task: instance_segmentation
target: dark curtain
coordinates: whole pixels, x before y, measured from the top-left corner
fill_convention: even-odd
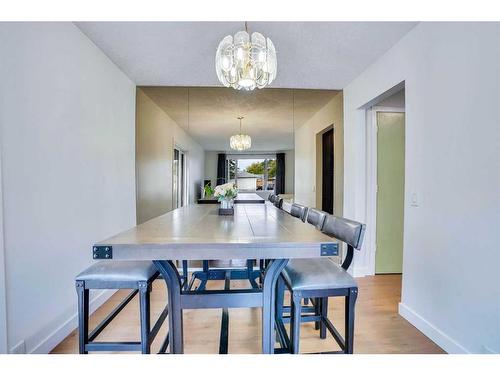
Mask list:
[[[284,194],[285,192],[285,153],[277,153],[276,156],[276,178],[275,193],[278,194]]]
[[[220,185],[225,183],[226,181],[226,174],[227,176],[226,169],[226,154],[222,153],[220,153],[219,155],[218,153],[217,172],[217,180],[216,185]]]

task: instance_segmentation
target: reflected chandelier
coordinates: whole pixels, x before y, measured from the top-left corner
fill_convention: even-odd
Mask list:
[[[216,58],[216,70],[219,81],[226,87],[231,87],[238,90],[254,90],[256,87],[260,89],[272,83],[276,76],[277,68],[277,64],[276,51],[274,45],[270,39],[257,32],[252,33],[251,38],[248,32],[246,21],[245,23],[245,31],[239,31],[234,36],[228,35],[221,41],[217,49]]]
[[[242,120],[245,117],[238,117],[237,119],[239,120],[240,124],[240,130],[239,134],[234,135],[230,137],[230,145],[231,149],[239,151],[248,150],[251,146],[251,139],[250,135],[242,134],[241,130],[241,126]]]

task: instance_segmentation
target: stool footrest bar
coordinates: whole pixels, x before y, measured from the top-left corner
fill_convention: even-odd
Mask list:
[[[114,308],[108,316],[98,324],[94,330],[89,334],[88,341],[90,342],[94,340],[106,327],[123,309],[134,297],[138,293],[138,289],[134,289],[117,307]]]
[[[85,350],[88,351],[141,351],[141,342],[92,342],[94,343],[89,343],[85,345]]]

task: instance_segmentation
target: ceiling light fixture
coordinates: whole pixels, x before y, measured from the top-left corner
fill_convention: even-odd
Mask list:
[[[276,51],[274,45],[270,39],[257,32],[252,33],[251,38],[248,32],[247,23],[245,21],[245,31],[239,31],[234,36],[228,35],[221,41],[217,49],[215,62],[217,75],[219,80],[224,86],[233,88],[239,90],[254,90],[256,87],[260,89],[272,83],[276,76],[277,68],[277,64]]]
[[[231,149],[239,151],[248,150],[251,146],[251,137],[248,135],[244,134],[243,135],[241,130],[243,117],[239,116],[241,117],[236,118],[239,120],[240,124],[240,130],[239,134],[234,135],[230,137],[230,145]]]

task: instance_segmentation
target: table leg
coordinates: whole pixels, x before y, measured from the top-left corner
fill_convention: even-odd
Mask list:
[[[184,291],[188,290],[189,277],[188,276],[188,261],[186,260],[182,260],[182,265],[183,273],[182,271],[183,287]]]
[[[269,262],[265,270],[263,284],[263,289],[262,328],[262,350],[264,354],[274,354],[275,333],[275,309],[276,287],[276,283],[283,268],[287,265],[288,259],[277,259],[269,261]]]
[[[170,352],[173,354],[183,354],[183,321],[181,305],[181,279],[176,266],[170,261],[155,260],[154,263],[158,270],[162,275],[167,287],[169,316],[169,328]]]

